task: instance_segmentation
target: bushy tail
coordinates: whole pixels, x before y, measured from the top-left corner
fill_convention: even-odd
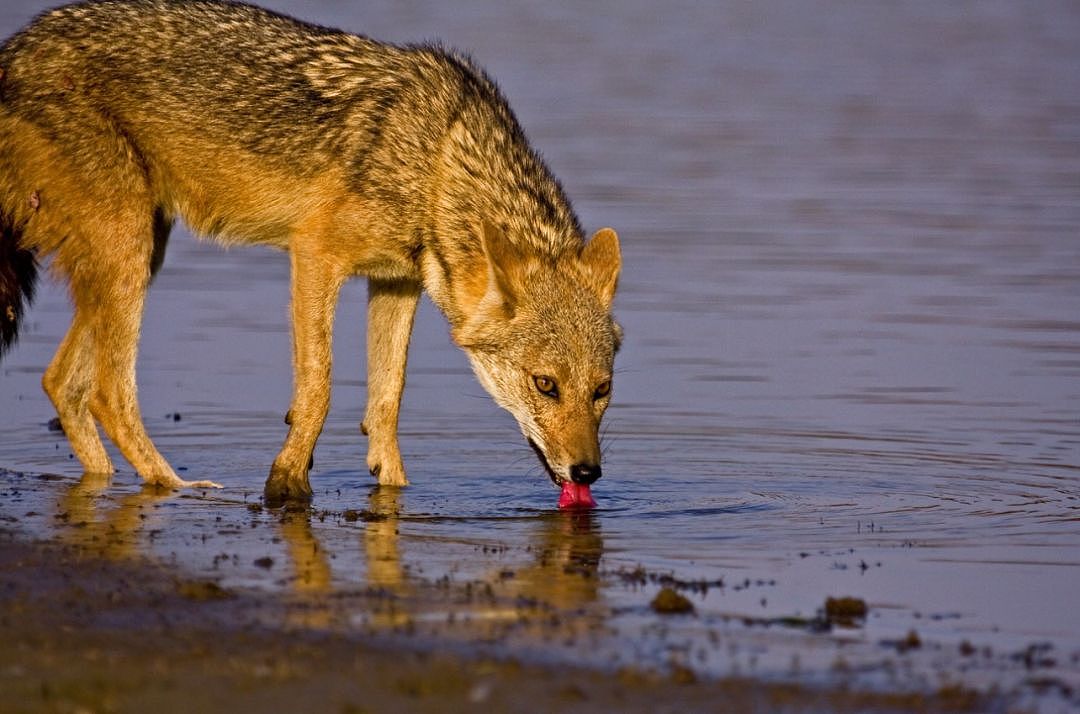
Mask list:
[[[20,323],[25,309],[33,300],[38,270],[34,252],[19,245],[19,241],[22,231],[14,223],[8,214],[0,206],[0,359],[16,340]]]

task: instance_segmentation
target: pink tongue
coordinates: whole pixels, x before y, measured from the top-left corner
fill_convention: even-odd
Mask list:
[[[568,481],[562,483],[562,489],[557,506],[562,509],[573,508],[579,508],[586,509],[595,507],[597,505],[591,494],[590,487],[584,484],[578,484]]]

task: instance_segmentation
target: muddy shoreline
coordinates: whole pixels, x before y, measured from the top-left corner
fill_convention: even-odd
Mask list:
[[[983,693],[958,685],[922,691],[807,684],[743,676],[707,677],[688,667],[568,665],[533,648],[518,648],[506,634],[515,627],[533,641],[581,639],[584,646],[595,627],[585,613],[509,601],[492,583],[421,581],[407,592],[374,586],[320,590],[295,586],[282,590],[225,586],[169,557],[157,558],[114,547],[126,536],[114,523],[103,530],[69,510],[50,515],[57,525],[54,538],[33,537],[21,523],[41,515],[31,509],[21,517],[9,506],[0,525],[0,619],[6,645],[0,651],[0,689],[5,712],[235,711],[238,706],[262,706],[272,710],[365,711],[521,711],[523,701],[533,711],[742,711],[1011,711],[1012,696]],[[68,480],[2,472],[8,505],[49,500],[71,485]],[[483,614],[518,608],[512,623]],[[278,512],[276,519],[311,518],[308,512]],[[457,609],[458,615],[424,617]],[[273,562],[255,566],[273,570]]]
[[[736,678],[700,681],[690,673],[625,669],[618,672],[557,668],[540,664],[472,655],[456,647],[389,636],[371,639],[292,624],[311,604],[291,604],[275,597],[226,590],[140,561],[117,563],[56,543],[22,541],[16,531],[0,530],[0,566],[4,585],[0,593],[0,616],[6,643],[0,654],[0,683],[6,711],[207,711],[235,711],[237,707],[266,706],[269,710],[362,711],[514,711],[524,702],[534,711],[705,711],[722,704],[726,711],[983,711],[989,700],[962,689],[923,694],[864,693],[755,682]]]

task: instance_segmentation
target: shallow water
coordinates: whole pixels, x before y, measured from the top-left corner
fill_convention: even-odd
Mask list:
[[[85,521],[120,531],[133,548],[217,574],[227,585],[293,589],[313,580],[328,587],[478,581],[594,619],[610,636],[605,647],[563,646],[558,657],[686,661],[701,672],[757,671],[764,676],[895,678],[889,644],[914,630],[927,645],[909,664],[909,680],[933,686],[949,678],[981,687],[1040,678],[1080,686],[1080,212],[1080,16],[1074,3],[868,4],[770,1],[719,8],[703,3],[530,4],[268,3],[317,21],[400,42],[435,37],[471,51],[500,81],[529,134],[567,187],[587,227],[614,224],[623,240],[625,269],[616,308],[627,335],[605,433],[605,478],[593,489],[601,508],[585,519],[554,513],[556,494],[512,425],[477,386],[438,313],[425,301],[419,314],[401,423],[403,452],[413,485],[393,503],[371,489],[363,464],[364,287],[357,281],[344,291],[336,327],[334,404],[315,456],[316,507],[332,514],[309,522],[249,511],[282,438],[290,388],[286,259],[263,249],[221,250],[177,230],[149,301],[139,366],[143,414],[159,448],[187,478],[213,478],[227,487],[220,495],[144,501],[126,464],[105,496],[75,496]],[[53,414],[38,382],[71,314],[61,288],[43,288],[18,347],[0,367],[0,467],[61,474],[71,490],[80,471],[62,438],[44,427]],[[872,610],[864,626],[826,636],[737,624],[747,618],[812,617],[830,595],[861,596]],[[697,617],[663,622],[647,606],[659,583],[633,584],[637,567],[715,585],[693,595]],[[42,5],[14,1],[0,11],[0,33],[8,34]],[[154,526],[119,527],[109,517],[133,506],[153,510]],[[47,533],[72,505],[61,503],[22,524]],[[379,522],[344,521],[347,508],[397,514]],[[290,576],[251,564],[263,555],[294,565]],[[1020,655],[1041,642],[1051,654],[1030,667]],[[963,640],[993,657],[951,655]],[[295,554],[311,547],[328,556],[314,564]]]

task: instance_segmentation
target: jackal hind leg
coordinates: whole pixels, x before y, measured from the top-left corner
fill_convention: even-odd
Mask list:
[[[94,372],[94,386],[89,405],[91,412],[123,455],[147,484],[169,488],[194,487],[221,487],[210,481],[187,481],[180,479],[154,445],[145,430],[137,400],[136,357],[146,292],[151,276],[151,258],[153,247],[151,218],[148,213],[145,223],[116,221],[110,225],[112,236],[97,236],[98,244],[109,249],[95,251],[80,265],[79,278],[72,283],[77,313],[93,314],[92,341]]]
[[[404,486],[408,483],[399,447],[397,430],[400,405],[405,382],[408,349],[421,287],[419,283],[408,281],[384,281],[370,279],[368,284],[367,365],[368,401],[361,429],[369,438],[367,466],[380,485]]]
[[[55,356],[46,370],[42,381],[44,389],[55,407],[62,427],[74,454],[79,460],[87,474],[112,474],[114,469],[112,462],[104,447],[89,407],[90,397],[93,385],[95,366],[92,333],[92,318],[86,311],[76,308],[72,323]]]
[[[329,407],[332,356],[331,347],[333,318],[340,289],[347,275],[332,262],[317,252],[295,247],[290,251],[291,273],[291,314],[293,338],[294,391],[288,415],[289,431],[281,450],[276,457],[265,485],[264,498],[268,505],[277,506],[289,501],[310,501],[312,494],[308,473],[315,444],[324,424]]]

